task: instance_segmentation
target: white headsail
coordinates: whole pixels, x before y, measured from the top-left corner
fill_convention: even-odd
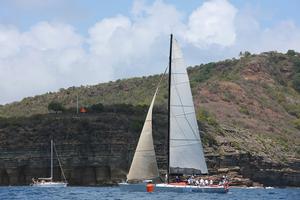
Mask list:
[[[153,107],[158,89],[159,88],[157,88],[148,111],[144,125],[141,133],[135,153],[133,159],[127,178],[128,181],[135,181],[142,180],[151,179],[159,177],[158,167],[157,165],[155,152],[153,143],[152,128],[152,113]]]
[[[199,133],[195,112],[191,90],[188,76],[186,68],[180,48],[175,39],[173,39],[171,65],[171,76],[170,113],[170,173],[172,174],[176,173],[183,174],[204,174],[208,172],[204,156],[203,149]]]

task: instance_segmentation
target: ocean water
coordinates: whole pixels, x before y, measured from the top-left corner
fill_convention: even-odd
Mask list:
[[[209,200],[217,199],[220,200],[226,199],[235,200],[256,200],[260,199],[267,200],[300,200],[300,188],[272,189],[243,189],[233,188],[226,194],[198,193],[184,193],[162,192],[163,193],[129,192],[122,191],[117,187],[77,187],[55,188],[40,188],[27,186],[25,187],[0,187],[0,199],[3,200],[99,200],[126,200],[137,199],[148,200],[152,199],[169,200]]]

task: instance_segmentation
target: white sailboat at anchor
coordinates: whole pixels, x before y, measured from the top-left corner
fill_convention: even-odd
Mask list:
[[[61,163],[58,156],[56,149],[55,150],[58,161],[64,181],[54,181],[53,178],[53,151],[55,147],[52,139],[51,142],[51,162],[50,177],[46,178],[42,178],[32,179],[33,183],[31,185],[35,187],[66,187],[67,185],[68,184],[62,168]]]
[[[120,183],[119,186],[123,189],[131,191],[162,191],[185,192],[202,192],[225,193],[228,191],[228,184],[214,185],[215,184],[199,185],[189,184],[184,182],[178,183],[170,183],[170,176],[179,175],[185,175],[189,176],[196,175],[207,174],[208,172],[196,118],[192,95],[188,76],[181,50],[171,33],[170,44],[169,71],[169,87],[168,110],[168,148],[167,163],[168,167],[166,176],[167,178],[166,183],[153,183],[158,179],[159,175],[153,142],[152,133],[152,111],[158,89],[156,90],[149,108],[147,116],[144,124],[129,172],[125,183]],[[149,184],[146,183],[153,182]]]

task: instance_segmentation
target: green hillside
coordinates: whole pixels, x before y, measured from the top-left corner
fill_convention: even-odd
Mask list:
[[[217,151],[221,154],[233,152],[249,152],[255,155],[259,155],[272,162],[287,162],[300,159],[300,54],[290,50],[285,54],[274,52],[268,52],[257,55],[252,55],[248,52],[242,53],[240,59],[230,59],[220,62],[204,64],[188,68],[197,116],[201,128],[204,133],[203,140],[207,153]],[[131,106],[148,105],[154,92],[160,76],[155,75],[146,77],[126,79],[92,86],[72,87],[55,92],[26,98],[22,101],[0,106],[0,118],[21,117],[48,113],[48,103],[55,101],[60,103],[68,110],[65,112],[75,112],[76,102],[76,96],[79,96],[80,106],[89,107],[95,104],[103,104],[105,108],[119,104],[123,106]],[[167,109],[167,79],[165,78],[156,102],[156,109]]]

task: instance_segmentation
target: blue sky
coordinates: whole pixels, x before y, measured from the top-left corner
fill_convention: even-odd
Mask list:
[[[100,83],[121,78],[146,75],[162,72],[167,62],[169,33],[173,32],[181,45],[187,65],[192,65],[236,57],[240,51],[249,51],[255,53],[273,50],[285,52],[289,49],[300,51],[300,1],[296,0],[283,1],[279,0],[211,0],[207,1],[195,0],[137,0],[133,1],[123,0],[112,0],[108,1],[90,0],[2,0],[0,4],[0,80],[0,104],[20,100],[24,97],[57,90],[62,87],[66,87]]]
[[[56,0],[26,0],[13,0],[2,0],[0,8],[0,23],[5,24],[13,24],[17,26],[22,30],[26,30],[31,26],[40,21],[53,21],[57,20],[72,24],[74,26],[83,34],[87,34],[87,29],[98,21],[104,18],[114,16],[118,14],[129,15],[131,11],[134,1],[126,0],[112,0],[108,1],[100,0],[64,0],[60,1]],[[257,14],[263,26],[268,26],[273,25],[282,20],[293,20],[299,27],[300,23],[300,14],[299,10],[300,4],[299,0],[290,0],[286,1],[280,0],[229,0],[233,5],[240,9],[253,9],[253,13]],[[204,2],[203,0],[165,0],[164,2],[174,5],[175,7],[186,15],[185,17]],[[151,4],[154,0],[147,0],[146,2]],[[36,3],[38,2],[45,2],[43,3]]]

